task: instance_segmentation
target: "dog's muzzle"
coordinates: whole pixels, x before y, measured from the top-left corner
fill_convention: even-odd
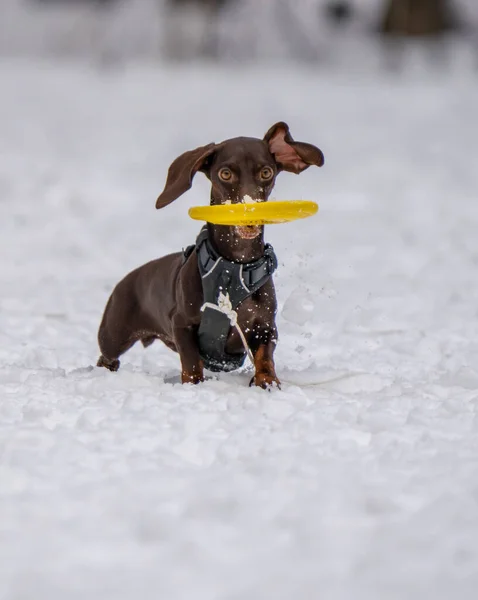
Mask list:
[[[253,239],[260,235],[261,231],[261,227],[256,225],[252,225],[248,226],[235,226],[235,230],[239,236],[244,239]]]

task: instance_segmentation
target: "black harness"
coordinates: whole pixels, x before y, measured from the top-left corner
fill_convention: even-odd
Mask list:
[[[219,294],[228,297],[234,311],[245,299],[253,294],[265,284],[277,268],[277,261],[273,248],[269,243],[265,245],[264,253],[262,257],[250,263],[240,263],[229,261],[218,254],[212,246],[209,239],[207,225],[201,231],[196,241],[196,245],[188,247],[184,252],[187,257],[195,249],[197,253],[199,269],[202,281],[204,303],[218,305]],[[198,334],[199,351],[205,367],[213,372],[234,370],[242,366],[247,354],[245,349],[241,354],[227,354],[225,348],[231,325],[229,317],[224,313],[207,306],[203,306]]]

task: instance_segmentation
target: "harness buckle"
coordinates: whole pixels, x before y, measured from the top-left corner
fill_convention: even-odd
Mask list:
[[[272,246],[267,243],[264,250],[264,256],[267,260],[268,275],[272,275],[278,266],[278,261]]]

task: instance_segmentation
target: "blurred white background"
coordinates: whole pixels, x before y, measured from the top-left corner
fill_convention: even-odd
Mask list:
[[[374,39],[391,0],[3,0],[0,4],[0,54],[14,56],[81,56],[112,60],[130,59],[140,57],[156,58],[197,59],[207,55],[221,59],[248,60],[260,58],[326,62],[337,58],[337,53],[352,54],[345,41]],[[478,25],[478,6],[475,0],[446,0],[462,35],[472,44]],[[424,0],[397,0],[404,8],[398,19],[404,21],[411,20],[406,11],[413,12],[413,5]],[[431,0],[438,4],[444,0]]]

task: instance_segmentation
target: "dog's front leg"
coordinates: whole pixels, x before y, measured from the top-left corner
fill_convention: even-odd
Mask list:
[[[203,367],[203,363],[200,357],[197,342],[197,332],[195,327],[191,326],[174,326],[174,339],[177,350],[180,356],[182,370],[181,377],[182,383],[190,383],[197,384],[204,381]]]
[[[254,357],[255,376],[250,380],[250,386],[254,385],[266,389],[270,388],[275,385],[280,388],[280,382],[276,374],[273,356],[277,341],[277,332],[272,332],[261,339],[260,334],[258,337],[258,343],[254,344],[251,349]]]

